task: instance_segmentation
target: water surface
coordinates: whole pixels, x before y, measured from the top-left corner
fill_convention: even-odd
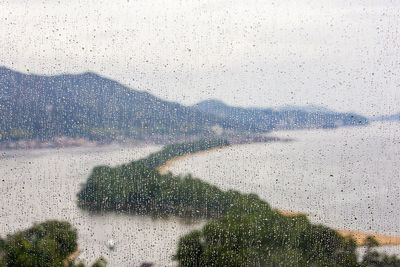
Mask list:
[[[169,168],[173,173],[190,174],[223,188],[256,193],[274,207],[279,209],[305,212],[313,222],[321,223],[337,228],[383,234],[400,235],[400,168],[400,123],[375,123],[367,127],[324,130],[277,132],[273,135],[296,140],[288,143],[263,143],[235,146],[187,157],[172,164]],[[111,266],[136,266],[145,261],[154,262],[161,266],[173,265],[171,257],[175,251],[179,237],[200,225],[187,225],[176,219],[156,220],[146,217],[113,214],[91,215],[77,208],[75,199],[81,183],[85,182],[93,167],[100,164],[115,165],[128,162],[145,156],[161,148],[155,146],[141,147],[114,146],[6,151],[0,151],[0,236],[29,227],[32,223],[52,219],[68,220],[78,229],[79,238],[80,258],[90,262],[103,255]],[[115,251],[108,250],[106,244],[111,238],[116,242]],[[393,247],[385,251],[400,254],[399,247]]]
[[[156,146],[144,147],[125,147],[114,145],[102,147],[90,147],[5,151],[0,151],[0,234],[3,238],[6,234],[29,227],[35,222],[39,222],[49,219],[56,219],[70,221],[78,230],[79,238],[78,242],[81,253],[80,258],[90,263],[100,256],[104,256],[111,266],[137,266],[144,261],[157,263],[161,266],[172,265],[171,257],[175,251],[179,237],[194,228],[177,220],[153,220],[147,217],[112,214],[97,215],[93,216],[77,208],[76,201],[76,194],[80,188],[80,184],[86,181],[93,167],[100,164],[115,165],[128,162],[145,156],[161,148]],[[116,244],[115,250],[111,251],[105,246],[110,239],[114,240]]]
[[[195,155],[175,162],[168,169],[174,173],[186,174],[190,173],[224,189],[235,189],[242,192],[255,193],[268,202],[275,208],[307,213],[313,222],[324,224],[335,228],[400,236],[400,123],[375,123],[366,127],[341,128],[333,130],[311,130],[275,132],[275,136],[293,138],[294,142],[284,142],[242,145],[216,150],[208,153]]]

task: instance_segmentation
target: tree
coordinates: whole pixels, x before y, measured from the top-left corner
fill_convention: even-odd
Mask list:
[[[0,262],[5,266],[50,266],[63,266],[65,259],[77,249],[77,231],[68,222],[54,221],[47,221],[40,224],[36,224],[32,227],[26,230],[7,236],[3,242],[3,245],[0,249]]]
[[[394,256],[390,256],[384,253],[379,253],[375,248],[379,246],[379,242],[372,236],[368,236],[365,240],[366,251],[363,257],[362,264],[366,267],[399,267],[400,265],[400,260],[398,257]]]
[[[259,208],[247,213],[231,213],[218,220],[211,221],[205,225],[201,231],[193,231],[180,239],[175,259],[179,262],[180,266],[358,266],[354,241],[342,237],[332,229],[319,225],[312,225],[305,216],[284,216],[267,208],[263,210]],[[257,199],[249,197],[254,201]]]

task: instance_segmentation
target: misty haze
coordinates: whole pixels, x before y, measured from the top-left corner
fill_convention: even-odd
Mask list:
[[[354,266],[361,267],[400,266],[400,171],[400,75],[400,2],[382,0],[356,1],[229,1],[126,0],[106,1],[77,0],[65,1],[13,0],[0,3],[0,266],[183,266]]]

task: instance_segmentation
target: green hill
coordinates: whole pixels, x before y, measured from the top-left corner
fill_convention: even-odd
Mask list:
[[[369,121],[365,117],[355,114],[323,112],[316,110],[307,111],[299,109],[279,110],[231,107],[215,100],[204,101],[194,106],[189,107],[176,103],[162,100],[146,92],[136,91],[110,79],[89,72],[81,74],[65,74],[53,76],[45,76],[20,73],[0,66],[0,142],[8,141],[36,139],[42,141],[48,141],[55,137],[65,136],[73,138],[86,138],[92,140],[105,141],[129,138],[137,140],[144,140],[159,141],[164,143],[181,141],[193,138],[211,137],[217,133],[232,136],[263,133],[276,129],[321,128],[332,128],[342,126],[366,125]]]
[[[4,68],[0,68],[0,128],[1,140],[13,140],[34,138],[44,140],[57,136],[84,137],[97,140],[114,139],[119,136],[130,137],[137,139],[160,135],[175,136],[208,135],[210,127],[220,122],[215,116],[175,103],[164,101],[146,92],[135,91],[115,81],[105,78],[93,73],[88,73],[73,75],[68,74],[53,76],[27,75]]]
[[[306,107],[295,107],[277,110],[272,109],[254,108],[245,108],[229,106],[217,100],[208,100],[198,103],[195,107],[200,111],[210,113],[223,121],[238,124],[243,128],[255,131],[286,130],[312,128],[335,128],[343,126],[358,126],[365,125],[369,123],[366,117],[352,113],[341,113],[335,112],[322,108],[315,108],[311,109]]]

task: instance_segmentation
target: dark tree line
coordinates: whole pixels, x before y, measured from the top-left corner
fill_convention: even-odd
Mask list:
[[[170,173],[162,175],[156,169],[172,158],[186,154],[207,150],[211,148],[229,145],[228,141],[221,139],[213,139],[211,140],[202,140],[190,143],[169,145],[160,151],[152,154],[145,158],[113,168],[106,166],[95,167],[87,181],[78,194],[79,206],[93,211],[118,211],[159,216],[177,215],[184,217],[206,218],[219,217],[224,214],[233,200],[242,196],[237,192],[225,192],[215,187],[189,175],[184,177],[175,176]]]

